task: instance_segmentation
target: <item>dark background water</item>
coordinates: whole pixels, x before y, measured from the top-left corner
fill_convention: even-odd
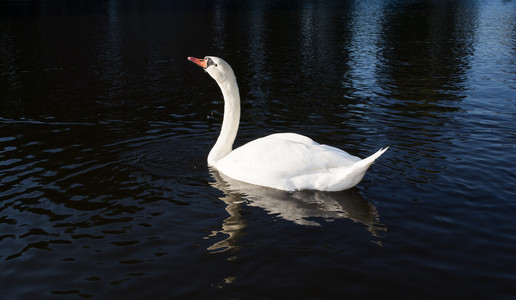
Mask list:
[[[2,297],[30,299],[66,296],[89,298],[359,298],[363,297],[430,298],[510,298],[516,296],[516,7],[515,1],[118,1],[1,1],[0,6],[0,288]],[[237,145],[273,132],[297,132],[363,157],[386,145],[390,147],[356,188],[341,193],[285,192],[226,184],[217,172],[206,168],[206,157],[217,136],[222,116],[222,98],[212,79],[186,60],[186,56],[221,56],[234,67],[242,96],[242,118]]]

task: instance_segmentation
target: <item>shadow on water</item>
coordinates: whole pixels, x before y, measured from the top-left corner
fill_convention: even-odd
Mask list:
[[[353,189],[337,192],[301,191],[290,192],[249,184],[233,179],[210,167],[210,172],[214,180],[211,185],[226,194],[219,199],[227,204],[226,210],[231,216],[223,221],[221,232],[229,236],[213,245],[207,249],[216,252],[221,252],[231,249],[238,248],[238,240],[248,225],[242,213],[241,205],[246,204],[250,206],[262,208],[270,214],[302,226],[321,226],[323,221],[330,222],[337,219],[348,219],[364,225],[373,236],[378,237],[380,231],[387,231],[386,227],[379,222],[379,216],[376,207],[366,200],[359,194],[357,189]],[[213,236],[220,232],[213,232]]]
[[[414,3],[410,4],[398,4],[390,9],[384,16],[383,36],[381,54],[383,65],[378,70],[378,79],[382,84],[389,99],[395,99],[399,101],[393,109],[402,114],[411,109],[417,112],[425,112],[430,116],[436,116],[443,112],[459,110],[457,103],[446,103],[445,100],[461,100],[465,86],[467,72],[470,67],[470,61],[474,50],[476,21],[478,17],[478,6],[455,3],[435,3],[431,4]],[[417,24],[417,30],[412,29]]]

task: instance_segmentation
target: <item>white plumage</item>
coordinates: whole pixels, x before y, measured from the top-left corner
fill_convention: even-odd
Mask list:
[[[223,59],[208,56],[203,59],[189,57],[189,60],[203,67],[209,75],[215,79],[221,89],[225,101],[224,110],[224,118],[220,134],[208,157],[208,163],[226,175],[234,179],[249,183],[288,191],[303,190],[338,191],[351,188],[360,182],[371,164],[389,148],[381,149],[374,154],[364,159],[351,155],[344,151],[337,148],[317,143],[308,137],[293,133],[282,133],[274,134],[254,140],[232,151],[232,146],[237,134],[240,117],[240,98],[236,78],[230,66]]]

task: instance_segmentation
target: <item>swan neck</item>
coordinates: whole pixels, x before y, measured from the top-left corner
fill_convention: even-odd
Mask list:
[[[217,81],[218,84],[222,92],[224,100],[224,115],[220,133],[218,138],[208,157],[208,164],[213,166],[218,161],[230,153],[237,134],[240,118],[240,99],[238,87],[235,76],[228,79]]]

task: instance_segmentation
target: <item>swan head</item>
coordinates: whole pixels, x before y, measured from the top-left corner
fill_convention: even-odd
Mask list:
[[[234,80],[235,76],[233,71],[229,64],[222,59],[218,57],[211,56],[207,56],[203,59],[201,59],[192,57],[188,57],[188,60],[203,68],[217,83],[221,84],[230,80]]]

